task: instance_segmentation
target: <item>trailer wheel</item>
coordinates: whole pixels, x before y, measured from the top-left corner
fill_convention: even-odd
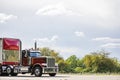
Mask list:
[[[0,76],[2,76],[2,68],[0,66]]]
[[[34,69],[34,73],[36,77],[38,77],[42,76],[42,69],[39,67],[35,67]]]
[[[7,74],[10,74],[12,71],[12,69],[8,66],[6,69]]]
[[[49,73],[49,76],[55,76],[57,74],[55,73]]]

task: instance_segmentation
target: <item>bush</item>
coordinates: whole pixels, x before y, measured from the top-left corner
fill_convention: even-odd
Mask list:
[[[83,68],[81,67],[76,67],[74,71],[77,73],[81,73],[83,70]]]

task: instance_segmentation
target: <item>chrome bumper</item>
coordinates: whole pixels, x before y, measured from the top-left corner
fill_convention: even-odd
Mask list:
[[[58,71],[58,67],[43,67],[42,73],[58,73],[59,69]]]

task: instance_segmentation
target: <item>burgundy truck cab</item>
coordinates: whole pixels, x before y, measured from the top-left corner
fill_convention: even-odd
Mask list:
[[[40,51],[36,51],[35,49],[35,51],[27,50],[23,50],[22,53],[22,57],[21,55],[22,59],[21,60],[23,61],[21,61],[23,69],[22,72],[24,73],[28,73],[35,74],[35,76],[41,76],[43,74],[49,74],[51,76],[55,76],[58,71],[58,66],[59,65],[55,64],[55,59],[49,56],[41,56],[41,55]],[[25,70],[26,67],[27,70]]]

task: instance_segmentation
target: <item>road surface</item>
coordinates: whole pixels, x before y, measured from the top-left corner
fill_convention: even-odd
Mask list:
[[[70,74],[58,74],[54,77],[51,77],[47,75],[42,75],[42,77],[38,77],[32,76],[28,74],[24,74],[23,76],[23,74],[19,74],[17,77],[7,76],[0,76],[0,80],[120,80],[120,75],[86,75],[72,74],[74,75]]]

